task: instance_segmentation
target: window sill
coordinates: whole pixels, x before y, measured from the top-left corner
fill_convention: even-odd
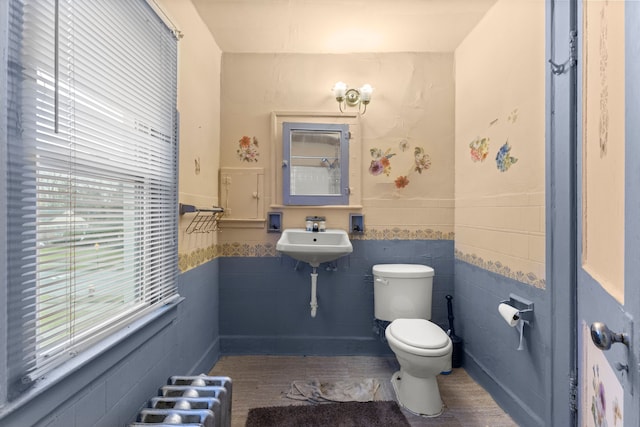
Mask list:
[[[110,369],[138,347],[139,345],[171,324],[177,319],[177,307],[185,299],[179,296],[170,303],[139,319],[81,353],[76,357],[49,372],[40,379],[29,389],[23,392],[20,396],[0,407],[0,425],[4,418],[28,404],[32,406],[29,411],[35,411],[34,404],[39,396],[54,389],[55,393],[60,396],[60,402],[53,402],[49,398],[47,405],[61,405],[69,396],[78,392],[87,386],[99,376]],[[92,363],[91,369],[83,372],[83,368]],[[66,389],[58,392],[57,386]],[[61,385],[66,379],[65,386]],[[42,408],[45,412],[48,408]]]

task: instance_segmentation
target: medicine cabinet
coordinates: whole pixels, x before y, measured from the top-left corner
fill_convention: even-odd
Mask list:
[[[280,210],[284,208],[301,209],[307,206],[321,206],[328,209],[361,209],[361,160],[360,123],[357,114],[314,113],[310,112],[290,113],[273,112],[272,117],[272,174],[270,187],[272,192],[271,207]]]
[[[283,204],[288,205],[347,205],[349,201],[349,146],[349,134],[348,125],[342,124],[308,123],[284,122],[283,127],[283,159],[282,163],[283,177]]]

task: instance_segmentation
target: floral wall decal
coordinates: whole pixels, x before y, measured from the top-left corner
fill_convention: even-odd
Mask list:
[[[237,153],[241,161],[252,162],[257,162],[259,154],[258,145],[258,141],[256,137],[243,136],[239,141],[239,148],[237,149]]]
[[[599,378],[599,367],[597,364],[592,367],[594,375],[593,384],[592,384],[594,391],[592,396],[591,409],[595,425],[598,426],[602,426],[607,424],[605,419],[606,405],[605,387]]]
[[[499,150],[496,156],[496,161],[497,167],[501,172],[505,172],[514,164],[519,160],[510,154],[511,150],[511,146],[509,145],[508,140]]]
[[[608,23],[607,14],[608,4],[602,4],[600,13],[601,27],[599,40],[600,52],[599,71],[600,90],[599,103],[600,107],[599,128],[599,134],[600,156],[604,157],[607,153],[609,118],[609,71],[610,65],[608,64],[609,60],[608,41]]]
[[[409,184],[409,176],[415,172],[422,174],[423,171],[428,170],[431,166],[431,158],[425,151],[423,147],[415,147],[413,153],[413,158],[410,166],[406,174],[397,176],[394,181],[396,190],[404,188]],[[383,174],[390,177],[391,171],[390,158],[396,155],[396,153],[392,153],[390,148],[385,151],[379,148],[371,148],[370,153],[373,158],[369,168],[369,173],[375,176]],[[406,138],[399,141],[398,146],[401,152],[409,151],[410,145]],[[407,154],[405,157],[411,155]]]
[[[600,380],[600,370],[598,364],[594,364],[592,367],[594,377],[592,382],[593,392],[591,403],[591,412],[593,417],[594,425],[600,427],[605,427],[609,425],[607,419],[613,418],[614,426],[618,425],[618,420],[622,426],[622,409],[617,396],[614,396],[611,402],[608,402],[608,398],[604,382]],[[608,409],[611,413],[611,415],[608,414]],[[607,405],[609,403],[612,405]]]
[[[473,162],[483,162],[486,158],[488,154],[489,150],[489,138],[482,138],[478,137],[472,141],[469,145],[470,149],[471,158]]]
[[[406,175],[398,176],[394,182],[396,189],[401,189],[407,186],[410,182],[408,178],[413,172],[418,172],[420,175],[424,171],[428,170],[431,166],[431,160],[429,155],[425,151],[423,147],[414,147],[414,156],[413,163]]]
[[[415,166],[415,170],[421,174],[423,170],[429,169],[431,165],[431,160],[429,155],[424,152],[424,148],[420,147],[416,147],[414,151]]]
[[[470,154],[471,160],[475,163],[480,162],[484,162],[488,156],[491,137],[481,137],[479,136],[469,143]],[[496,164],[499,171],[505,172],[514,164],[519,160],[511,155],[511,147],[508,142],[508,137],[507,141],[501,146],[496,155]],[[506,121],[496,118],[489,122],[487,133],[491,133],[500,132],[500,130],[496,130],[504,125],[515,125],[519,116],[519,108],[513,108],[506,117]]]
[[[391,149],[388,149],[383,153],[381,149],[375,148],[371,148],[370,153],[374,160],[372,160],[369,169],[369,173],[375,176],[379,175],[383,173],[387,176],[389,176],[391,171],[391,167],[389,159],[395,155],[395,153],[391,153]]]
[[[396,187],[396,188],[400,189],[406,187],[409,183],[410,182],[406,176],[398,176],[394,182]]]

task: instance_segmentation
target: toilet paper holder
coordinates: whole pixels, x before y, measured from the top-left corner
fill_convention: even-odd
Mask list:
[[[526,324],[530,324],[533,320],[534,303],[524,298],[514,294],[510,294],[508,300],[504,300],[499,303],[507,304],[517,309],[520,319],[524,321]]]
[[[504,305],[507,305],[511,307],[507,311],[512,318],[505,317],[504,319],[513,327],[515,326],[519,333],[519,344],[517,348],[518,352],[524,350],[524,326],[527,325],[530,327],[533,320],[533,302],[514,294],[510,294],[509,299],[501,302],[499,306],[499,312]],[[514,314],[512,310],[517,310]]]

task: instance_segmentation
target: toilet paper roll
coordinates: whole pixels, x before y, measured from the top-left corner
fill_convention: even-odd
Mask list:
[[[500,314],[510,327],[515,327],[518,322],[520,318],[519,311],[518,309],[506,303],[501,303],[498,308]]]

